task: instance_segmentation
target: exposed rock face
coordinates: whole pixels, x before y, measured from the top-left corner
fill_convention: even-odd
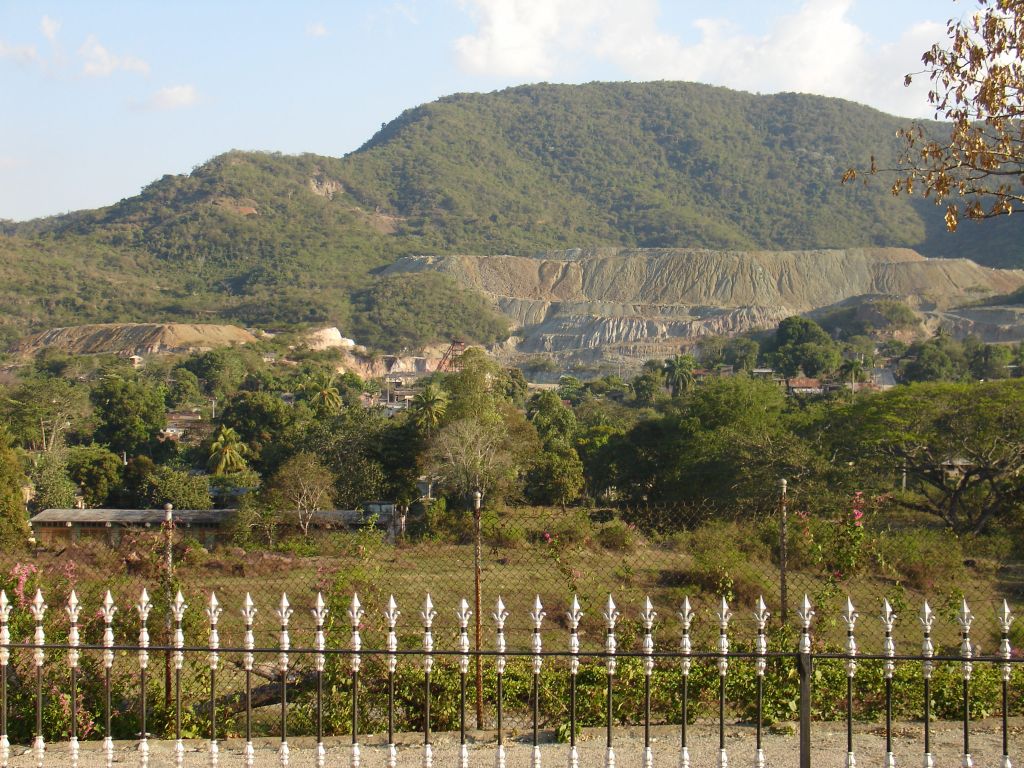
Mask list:
[[[1024,270],[992,270],[967,260],[926,259],[910,249],[881,248],[782,252],[725,252],[689,249],[594,249],[547,253],[532,257],[500,256],[425,256],[404,258],[390,268],[391,273],[433,270],[449,273],[464,285],[485,292],[513,322],[522,340],[517,349],[524,353],[544,352],[590,358],[604,355],[645,356],[681,348],[708,334],[732,334],[776,325],[782,318],[827,307],[855,297],[887,296],[903,300],[925,313],[941,312],[953,306],[1012,291],[1024,285]]]
[[[54,328],[25,338],[12,348],[14,353],[33,354],[45,348],[57,348],[72,354],[89,354],[108,353],[128,355],[139,355],[165,353],[186,353],[252,342],[257,339],[249,332],[236,326],[204,324],[146,324],[113,323]]]
[[[311,331],[307,335],[305,340],[308,347],[312,350],[323,350],[335,348],[351,350],[357,346],[354,340],[343,336],[337,327],[326,327]]]

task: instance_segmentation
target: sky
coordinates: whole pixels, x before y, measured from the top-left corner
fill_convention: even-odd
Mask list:
[[[931,117],[924,77],[904,88],[904,74],[921,70],[920,54],[945,37],[946,21],[973,13],[973,0],[722,0],[710,3],[691,0],[291,0],[68,1],[0,1],[0,218],[19,220],[112,204],[166,174],[180,174],[231,148],[340,156],[353,151],[404,110],[455,92],[486,92],[532,82],[687,80],[761,93],[793,91],[843,97],[905,117]]]

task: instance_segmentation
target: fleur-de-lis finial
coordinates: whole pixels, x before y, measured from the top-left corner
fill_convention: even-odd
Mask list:
[[[433,619],[436,617],[437,613],[433,605],[432,599],[429,593],[427,593],[420,613],[424,626],[428,628],[432,626]]]
[[[185,599],[181,591],[178,590],[174,600],[171,605],[171,612],[175,621],[180,622],[183,620],[185,611],[187,607]]]
[[[509,614],[504,605],[502,597],[499,595],[496,602],[496,607],[492,616],[499,631],[503,630],[505,621]]]
[[[468,601],[464,598],[460,599],[459,607],[456,611],[456,617],[459,623],[460,628],[468,628],[469,621],[472,615],[472,610],[470,609]]]
[[[797,611],[798,615],[804,628],[809,630],[811,621],[815,613],[813,606],[807,594],[805,593],[803,600]]]
[[[384,615],[389,629],[393,629],[396,625],[400,614],[398,607],[393,594],[389,598],[388,605]]]
[[[117,610],[115,603],[110,590],[107,590],[103,601],[101,611],[105,622],[110,623],[113,619],[114,614]]]
[[[293,609],[291,609],[287,594],[283,592],[278,608],[276,612],[283,626],[287,626],[290,618],[293,613]]]
[[[921,610],[919,619],[926,633],[930,633],[935,620],[935,615],[926,598],[924,602]]]
[[[146,621],[152,608],[152,603],[145,586],[142,590],[138,604],[136,605],[136,609],[142,622]]]
[[[321,626],[325,623],[329,610],[321,592],[318,592],[314,603],[314,607],[311,611],[315,624]]]
[[[679,615],[684,633],[685,632],[689,632],[694,615],[688,596],[684,596],[684,598]]]
[[[566,615],[569,623],[570,629],[574,631],[578,629],[580,620],[582,619],[583,613],[578,600],[578,596],[574,593],[570,608]]]
[[[644,629],[649,631],[653,626],[653,622],[657,615],[649,596],[645,596],[645,601],[644,608],[640,615]]]
[[[851,598],[848,596],[844,610],[840,615],[847,627],[848,633],[852,633],[859,615],[855,608]]]
[[[968,606],[966,599],[963,598],[957,619],[964,633],[969,633],[974,617]]]
[[[770,616],[770,613],[764,600],[763,596],[759,596],[754,616],[757,627],[759,631],[763,631]]]
[[[354,629],[360,625],[364,613],[357,593],[353,593],[353,597],[348,612],[349,619],[351,624]]]
[[[719,608],[716,614],[719,622],[720,628],[723,632],[727,630],[732,614],[725,596],[721,596],[720,601]]]
[[[535,630],[539,630],[546,613],[543,608],[539,594],[534,597],[535,599],[533,609],[529,614]]]
[[[254,621],[257,610],[249,592],[247,592],[243,601],[243,605],[241,612],[243,619],[246,624],[251,625]]]
[[[80,614],[80,603],[77,597],[75,590],[72,590],[69,596],[67,605],[65,609],[71,623],[77,622]]]
[[[42,621],[47,608],[46,604],[40,589],[38,588],[30,605],[30,610],[37,623]]]
[[[606,605],[603,615],[607,629],[613,630],[620,613],[617,608],[611,594],[609,593],[607,598]]]
[[[207,607],[205,608],[205,612],[212,626],[216,626],[217,623],[222,612],[222,608],[215,592],[211,591]]]
[[[1007,601],[1003,599],[1002,606],[997,615],[997,619],[1002,632],[1008,633],[1015,618],[1012,613]]]
[[[885,630],[891,632],[896,619],[896,615],[890,603],[887,598],[883,598],[883,611],[881,616]]]

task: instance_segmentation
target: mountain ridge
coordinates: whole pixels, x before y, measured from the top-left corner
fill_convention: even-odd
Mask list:
[[[419,335],[377,330],[378,298],[410,291],[375,291],[384,269],[401,257],[419,254],[520,254],[576,247],[691,247],[744,250],[895,246],[914,248],[929,256],[965,257],[994,266],[1024,266],[1024,240],[1017,222],[995,221],[945,234],[941,210],[925,200],[891,197],[883,183],[840,185],[839,178],[847,166],[895,151],[894,131],[906,121],[842,100],[792,94],[761,96],[694,84],[661,82],[522,86],[488,94],[455,94],[405,111],[345,158],[228,151],[183,176],[165,176],[110,207],[19,223],[0,222],[0,338],[10,338],[51,325],[117,321],[225,322],[268,326],[330,322],[355,337],[376,335],[379,345],[427,343],[454,331],[478,342],[495,341],[498,325],[475,303],[458,313],[463,332],[423,315]],[[414,285],[409,304],[426,306],[439,283],[424,280]],[[449,283],[446,295],[456,302],[460,292]]]

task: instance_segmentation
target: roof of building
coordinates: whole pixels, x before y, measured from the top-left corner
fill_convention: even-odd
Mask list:
[[[807,377],[792,377],[787,380],[787,383],[790,389],[820,389],[821,387],[820,379]]]
[[[116,523],[124,525],[161,525],[165,518],[165,511],[161,509],[131,510],[126,509],[46,509],[31,518],[31,523]],[[222,522],[236,510],[226,509],[216,510],[173,510],[173,517],[175,524],[186,525],[217,524]]]

